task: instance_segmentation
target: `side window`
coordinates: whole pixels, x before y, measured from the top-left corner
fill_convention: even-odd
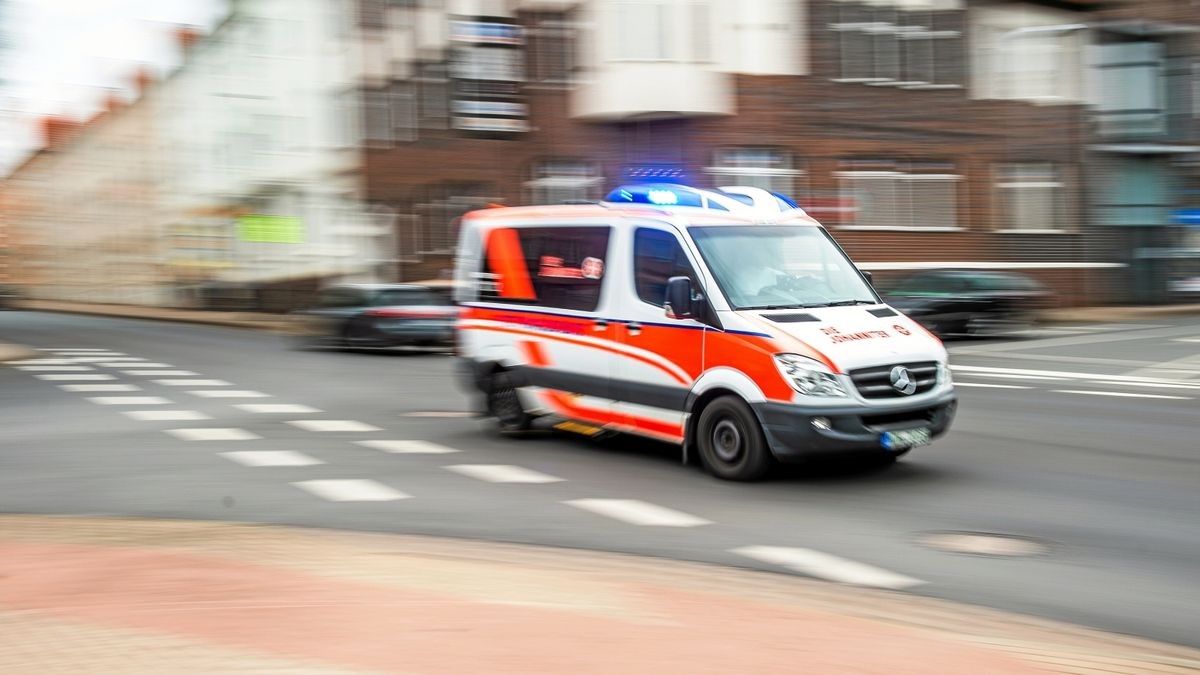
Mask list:
[[[696,285],[697,277],[683,249],[676,236],[666,231],[644,228],[640,228],[635,232],[634,251],[634,265],[635,285],[638,296],[642,301],[660,307],[664,305],[667,282],[669,278],[676,276],[688,276]]]
[[[321,292],[318,302],[318,306],[328,308],[361,306],[365,304],[365,299],[360,292],[355,289],[349,288],[330,288]]]
[[[558,227],[506,228],[494,230],[488,234],[484,261],[485,283],[481,285],[480,296],[482,300],[516,303],[580,311],[594,311],[598,305],[606,266],[610,228],[606,226]]]

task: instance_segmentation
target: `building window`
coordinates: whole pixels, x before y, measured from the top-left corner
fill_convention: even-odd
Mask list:
[[[610,227],[597,227],[558,227],[502,228],[489,232],[485,246],[519,250],[522,254],[517,260],[491,255],[484,255],[484,279],[489,282],[480,292],[481,299],[520,303],[570,310],[590,312],[597,308],[605,274]],[[503,263],[501,267],[495,267],[495,263]]]
[[[392,139],[397,142],[416,141],[418,136],[418,104],[414,84],[409,82],[394,82],[390,89],[390,119]]]
[[[964,57],[960,24],[962,20],[962,0],[886,0],[882,2],[861,0],[837,0],[833,9],[834,22],[828,27],[836,36],[837,51],[835,79],[839,81],[914,88],[934,88],[961,87],[964,77],[961,62]]]
[[[638,228],[635,234],[634,247],[634,264],[635,286],[639,298],[644,302],[661,307],[665,305],[667,281],[672,277],[687,276],[692,280],[694,287],[698,282],[698,278],[677,237],[669,232],[646,228]]]
[[[391,103],[389,97],[389,91],[385,89],[370,89],[363,92],[362,120],[363,140],[365,144],[371,147],[387,147],[392,141],[391,112]]]
[[[1165,113],[1166,101],[1163,45],[1151,41],[1100,45],[1098,50],[1100,94],[1099,111],[1097,117],[1099,133],[1106,136],[1143,136],[1159,134],[1165,131],[1166,118]]]
[[[449,112],[449,84],[446,63],[423,63],[418,65],[416,83],[419,90],[419,124],[420,128],[443,129],[448,128]]]
[[[595,165],[585,162],[564,160],[543,161],[534,166],[532,178],[526,184],[530,204],[556,204],[572,201],[595,200],[599,199],[603,181]]]
[[[411,245],[417,254],[445,254],[453,251],[462,217],[467,212],[484,208],[490,203],[503,201],[489,194],[489,187],[481,183],[442,183],[427,187],[415,209],[419,217],[415,222]]]
[[[891,160],[849,160],[843,162],[838,173],[842,195],[841,201],[851,209],[842,219],[845,227],[857,227],[877,229],[958,229],[958,186],[961,179],[951,162],[899,162]]]
[[[566,13],[539,13],[530,17],[527,23],[531,27],[526,33],[528,40],[528,81],[535,84],[546,85],[569,85],[574,80],[575,58],[575,51],[577,47],[577,28]]]
[[[716,185],[734,185],[756,187],[783,194],[794,198],[799,196],[797,192],[797,182],[804,172],[794,168],[791,155],[779,149],[767,147],[738,147],[720,149],[715,152],[713,165],[706,169]]]
[[[997,170],[998,216],[996,220],[1002,228],[1010,230],[1037,230],[1064,231],[1067,227],[1064,184],[1059,167],[1050,163],[1021,163],[1000,165]]]

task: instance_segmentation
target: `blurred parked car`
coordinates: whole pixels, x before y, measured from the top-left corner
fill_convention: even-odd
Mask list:
[[[0,310],[5,309],[16,309],[18,301],[22,299],[22,295],[18,289],[12,286],[0,286]]]
[[[961,334],[970,335],[990,335],[1029,329],[1036,321],[1037,311],[1046,307],[1050,298],[1048,291],[1035,280],[1021,274],[967,270],[945,270],[918,273],[901,280],[885,294],[888,304],[916,320],[932,332],[941,336]]]
[[[319,292],[315,306],[292,314],[298,319],[298,336],[301,346],[331,345],[365,347],[426,346],[445,346],[453,343],[457,310],[445,295],[419,285],[389,284],[345,284],[324,288]]]

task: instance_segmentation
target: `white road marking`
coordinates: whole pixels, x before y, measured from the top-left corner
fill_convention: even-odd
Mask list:
[[[956,388],[960,387],[973,388],[983,388],[1004,389],[1025,390],[1032,389],[1032,387],[1027,386],[984,383],[972,383],[957,381],[953,384]]]
[[[261,439],[259,435],[242,429],[234,428],[184,428],[164,430],[169,434],[181,439],[191,441],[232,441]]]
[[[100,348],[43,348],[42,351],[61,352],[96,352],[115,353],[108,349]]]
[[[48,381],[107,381],[116,380],[118,377],[108,374],[39,374],[34,377]]]
[[[806,575],[847,584],[890,589],[903,589],[926,583],[920,580],[880,568],[810,549],[767,546],[748,546],[734,549],[730,552],[769,564],[787,568]]]
[[[1172,380],[1104,374],[1020,369],[974,366],[968,366],[952,365],[952,370],[957,373],[976,375],[987,373],[1004,373],[1050,377],[1059,377],[1068,379],[1123,382],[1155,382],[1173,384],[1178,384],[1179,382]]]
[[[19,370],[33,372],[83,372],[96,370],[93,367],[84,365],[27,365],[23,366],[14,366]]]
[[[1184,400],[1192,400],[1188,397],[1153,394],[1144,394],[1129,392],[1087,391],[1089,390],[1052,390],[1056,393],[1063,393],[1087,395],[1136,398],[1159,399]]]
[[[319,413],[323,411],[306,405],[296,404],[273,404],[236,404],[232,406],[247,412],[264,414],[279,413]]]
[[[972,376],[979,377],[1005,379],[1037,380],[1042,381],[1062,381],[1068,378],[1039,375],[1028,375],[1001,373],[973,373]]]
[[[229,382],[217,379],[155,379],[155,383],[167,386],[231,386]]]
[[[1103,381],[1095,383],[1098,385],[1115,386],[1136,387],[1168,389],[1200,390],[1200,384],[1168,384],[1152,382],[1120,382]]]
[[[212,418],[208,415],[198,411],[188,410],[147,410],[145,411],[123,411],[123,414],[133,419],[141,421],[189,421],[210,419]]]
[[[353,420],[294,420],[286,423],[308,431],[317,432],[366,432],[381,431],[381,428],[365,423]]]
[[[627,499],[577,499],[564,502],[568,505],[631,524],[643,526],[682,527],[693,527],[711,524],[711,521],[685,513],[639,500]]]
[[[77,363],[77,359],[67,358],[36,358],[34,359],[27,359],[8,361],[7,364],[13,366],[26,366],[49,365],[72,365]]]
[[[353,501],[391,501],[411,498],[409,495],[372,480],[364,479],[343,479],[341,480],[314,480],[294,482],[292,484],[317,496],[330,501],[344,502]]]
[[[197,376],[196,372],[185,370],[125,370],[124,373],[130,375],[167,377],[176,376],[180,377]]]
[[[485,464],[465,465],[451,465],[443,467],[444,468],[469,477],[492,483],[533,483],[537,484],[559,482],[565,480],[541,472],[514,465],[489,465]]]
[[[306,466],[324,464],[323,461],[298,452],[283,450],[277,451],[234,451],[218,453],[222,456],[245,466],[256,467],[279,467]]]
[[[74,392],[119,392],[138,391],[142,389],[136,385],[128,384],[64,384],[58,386],[65,391]]]
[[[193,395],[206,398],[260,398],[269,397],[269,395],[261,392],[246,390],[198,390],[186,392]]]
[[[447,454],[461,452],[458,449],[430,442],[418,440],[365,440],[353,442],[357,445],[394,454]]]
[[[76,363],[110,363],[120,361],[130,361],[134,362],[141,361],[145,361],[146,359],[135,357],[125,357],[102,355],[104,356],[76,356],[69,359]]]
[[[145,368],[149,369],[156,368],[174,368],[171,364],[155,362],[145,362],[108,361],[97,364],[106,367],[110,367],[126,369],[140,369]]]
[[[1200,343],[1200,337],[1194,337],[1192,338],[1177,338],[1173,340],[1174,342],[1187,343]]]
[[[112,396],[108,397],[89,397],[88,400],[101,405],[159,405],[172,403],[169,399],[153,396]]]
[[[478,413],[462,411],[419,411],[413,412],[402,413],[403,417],[441,418],[463,418],[476,417]]]

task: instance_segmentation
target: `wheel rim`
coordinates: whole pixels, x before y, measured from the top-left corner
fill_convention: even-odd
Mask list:
[[[712,433],[712,445],[717,458],[726,463],[731,463],[737,460],[744,452],[744,435],[739,427],[733,420],[727,418],[719,420],[714,426]]]

